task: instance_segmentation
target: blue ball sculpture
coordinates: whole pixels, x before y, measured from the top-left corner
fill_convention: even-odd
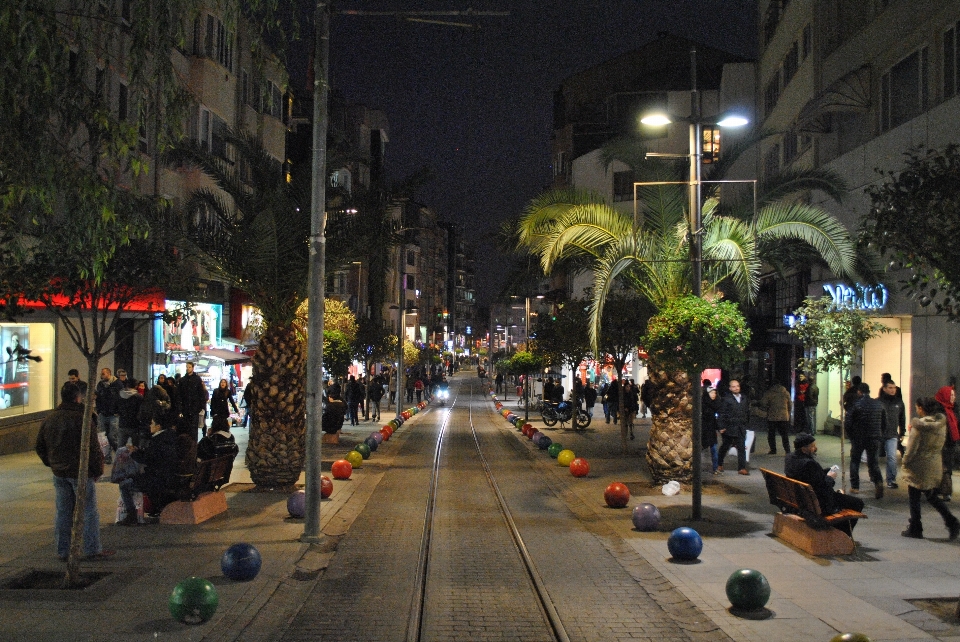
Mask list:
[[[225,577],[238,581],[248,581],[254,579],[260,571],[262,563],[262,558],[256,547],[247,543],[238,543],[229,547],[224,553],[221,559],[221,569]]]
[[[298,518],[303,518],[305,514],[305,491],[301,490],[297,490],[288,497],[287,504],[287,510],[291,517]]]
[[[731,604],[735,608],[748,611],[754,611],[762,609],[770,598],[771,588],[765,576],[758,571],[751,569],[739,569],[729,576],[725,586],[726,594]]]
[[[377,440],[371,436],[365,439],[364,443],[368,446],[371,452],[375,452],[378,448],[379,444]]]
[[[655,505],[648,503],[641,503],[634,508],[632,514],[632,521],[637,530],[644,532],[654,531],[659,528],[661,517],[659,510]]]
[[[687,527],[679,527],[672,532],[668,539],[668,549],[673,558],[682,561],[692,561],[697,559],[702,551],[703,544],[701,536],[694,529]]]
[[[546,435],[542,435],[538,441],[537,440],[537,445],[540,450],[548,450],[548,449],[552,443],[552,439]]]

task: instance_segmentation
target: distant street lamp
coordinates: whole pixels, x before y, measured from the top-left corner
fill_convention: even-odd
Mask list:
[[[701,113],[700,98],[697,85],[696,47],[690,49],[691,63],[691,109],[689,118],[675,118],[663,113],[651,113],[643,115],[640,120],[642,124],[650,126],[665,126],[675,121],[685,121],[689,123],[689,154],[671,154],[647,153],[647,157],[674,158],[688,158],[690,167],[689,192],[689,206],[690,252],[692,267],[692,292],[694,296],[702,297],[702,212],[701,208],[703,124],[713,124],[723,127],[737,127],[746,125],[749,121],[745,117],[735,114],[727,114],[711,118],[704,118]],[[698,380],[692,391],[693,403],[692,414],[693,470],[692,519],[702,519],[702,469],[701,460],[702,438],[702,400]]]

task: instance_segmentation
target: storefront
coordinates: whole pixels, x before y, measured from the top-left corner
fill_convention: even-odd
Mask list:
[[[0,419],[50,410],[58,404],[55,365],[55,325],[51,323],[0,323],[0,354],[3,367],[0,371]]]

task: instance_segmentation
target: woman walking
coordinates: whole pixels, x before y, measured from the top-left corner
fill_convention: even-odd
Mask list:
[[[956,539],[960,533],[960,521],[950,511],[936,492],[941,485],[943,470],[941,452],[946,438],[947,420],[940,402],[936,399],[922,398],[916,402],[916,411],[918,416],[912,419],[909,440],[902,462],[902,480],[908,487],[910,517],[908,529],[902,532],[903,537],[923,538],[923,530],[921,522],[921,494],[940,513],[948,530],[950,540]]]
[[[706,387],[706,390],[703,394],[702,407],[702,424],[701,428],[702,434],[702,448],[705,449],[709,448],[711,454],[712,472],[715,475],[721,474],[718,468],[719,460],[718,456],[717,415],[719,400],[716,388],[712,387]]]
[[[226,379],[221,379],[216,390],[213,393],[210,403],[212,417],[221,417],[228,419],[230,415],[230,407],[232,406],[234,412],[239,413],[233,393],[230,388]]]

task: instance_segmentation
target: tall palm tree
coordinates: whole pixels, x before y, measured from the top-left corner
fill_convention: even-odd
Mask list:
[[[550,191],[532,200],[520,220],[519,244],[540,259],[544,272],[549,274],[560,261],[588,262],[595,275],[590,314],[590,338],[597,346],[605,300],[619,281],[659,308],[672,299],[691,292],[687,195],[683,185],[657,185],[638,188],[644,214],[636,220],[605,203],[598,194],[570,189]],[[822,260],[836,275],[854,274],[855,245],[843,225],[832,214],[794,198],[799,192],[815,187],[837,196],[841,191],[839,179],[820,171],[786,175],[767,184],[754,212],[752,197],[747,208],[740,203],[722,204],[717,194],[708,194],[702,207],[703,291],[709,295],[732,294],[748,302],[754,300],[764,262],[775,267],[799,258]],[[655,479],[689,479],[691,459],[691,383],[684,373],[668,372],[652,363],[648,371],[657,391],[654,405],[659,411],[654,415],[647,459]],[[668,167],[651,171],[638,164],[635,173],[652,181],[676,181],[680,178]]]
[[[262,488],[289,487],[298,480],[305,458],[305,346],[294,325],[297,309],[308,295],[310,206],[308,167],[288,181],[279,162],[267,153],[260,139],[243,133],[227,132],[225,140],[236,151],[237,161],[232,163],[211,154],[196,145],[183,144],[168,155],[167,162],[196,166],[213,181],[214,187],[197,189],[191,196],[179,221],[186,253],[214,275],[247,293],[262,315],[265,328],[252,361],[253,411],[246,461],[253,483]],[[342,251],[351,235],[348,221],[331,216],[327,257],[328,266],[339,266],[349,261]]]

